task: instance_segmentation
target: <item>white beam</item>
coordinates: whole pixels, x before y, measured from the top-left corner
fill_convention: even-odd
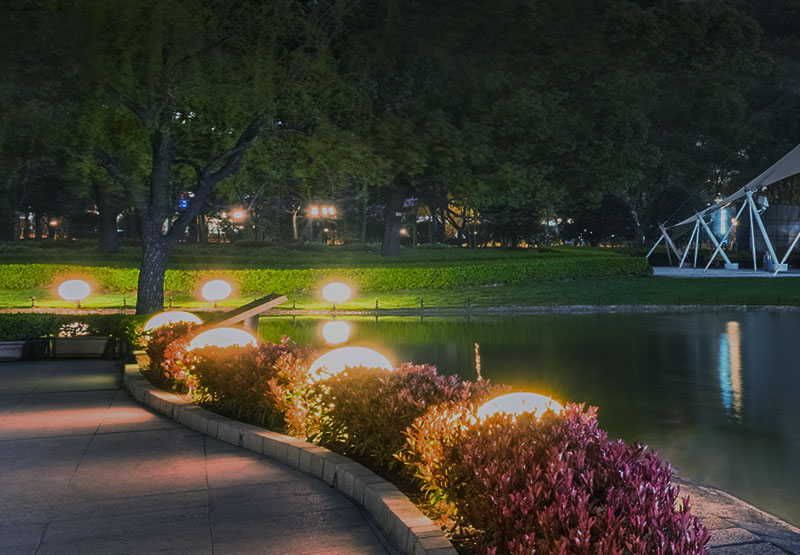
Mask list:
[[[721,249],[721,242],[710,258],[706,266],[705,267],[704,271],[708,270],[714,259]],[[739,218],[744,208],[748,206],[747,200],[745,200],[734,218],[738,221]],[[733,229],[733,226],[730,226],[727,232],[723,238],[723,242],[727,238]],[[699,243],[699,234],[698,236],[698,245]]]
[[[796,245],[800,239],[800,231],[798,233],[789,247],[783,258],[778,265],[773,275],[777,275],[779,271],[781,266],[785,263],[789,255]]]
[[[771,242],[769,238],[764,225],[761,219],[754,202],[752,196],[752,192],[748,191],[747,195],[751,208],[753,214],[761,232],[768,250],[771,256],[773,261],[777,262],[778,258],[775,252]]]
[[[691,249],[692,243],[695,237],[695,235],[699,230],[699,223],[696,222],[691,234],[686,248],[680,261],[679,268],[682,268],[686,257]]]
[[[653,253],[656,248],[661,242],[664,238],[663,234],[651,249],[646,256],[649,260],[649,256]]]
[[[696,215],[698,220],[704,229],[719,252],[727,264],[731,264],[731,262],[724,251],[722,250],[721,245],[716,238],[701,215],[698,212]]]

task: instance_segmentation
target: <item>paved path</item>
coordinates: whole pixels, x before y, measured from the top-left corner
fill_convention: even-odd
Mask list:
[[[753,271],[752,266],[748,268],[746,265],[740,265],[740,270],[711,269],[704,271],[704,267],[692,268],[690,264],[680,268],[672,266],[653,267],[655,276],[682,278],[768,278],[776,277],[783,278],[800,277],[800,270],[793,268],[786,272],[780,272],[774,276],[772,272],[766,272],[762,270],[757,271]]]
[[[320,481],[242,449],[203,436],[136,404],[120,386],[120,369],[109,361],[45,361],[30,363],[0,363],[0,554],[192,554],[384,554],[391,553],[356,506]]]

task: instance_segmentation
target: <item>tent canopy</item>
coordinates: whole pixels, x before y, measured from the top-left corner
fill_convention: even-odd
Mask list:
[[[738,190],[721,201],[686,219],[676,224],[669,226],[670,229],[681,227],[689,224],[693,224],[698,219],[698,215],[702,216],[707,213],[712,212],[730,204],[746,196],[748,192],[753,192],[760,188],[768,186],[794,175],[800,173],[800,145],[798,145],[771,166],[761,174]]]

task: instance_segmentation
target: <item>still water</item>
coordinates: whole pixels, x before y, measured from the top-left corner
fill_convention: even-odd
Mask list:
[[[435,364],[442,373],[455,373],[473,380],[476,375],[476,345],[483,377],[523,389],[549,394],[561,402],[583,402],[599,407],[599,421],[612,437],[643,441],[673,465],[681,475],[725,490],[798,526],[800,521],[800,312],[708,312],[704,313],[549,315],[480,319],[410,319],[351,320],[352,334],[348,344],[376,344],[396,361]],[[326,319],[261,319],[262,336],[275,342],[283,335],[322,347],[321,326]]]

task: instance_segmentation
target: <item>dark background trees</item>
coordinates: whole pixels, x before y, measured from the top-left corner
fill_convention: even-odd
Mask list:
[[[595,3],[573,0],[466,2],[392,0],[256,1],[189,0],[110,3],[94,0],[69,3],[16,0],[3,6],[0,100],[0,239],[53,236],[46,223],[57,219],[62,236],[92,233],[106,252],[118,248],[117,218],[138,231],[143,251],[138,310],[157,310],[163,301],[163,277],[171,252],[180,241],[208,240],[212,221],[219,238],[258,241],[382,241],[385,255],[396,254],[401,243],[448,241],[465,246],[538,244],[593,230],[593,241],[643,242],[659,223],[678,217],[741,185],[797,143],[800,108],[800,0],[743,2],[739,0],[617,0]],[[311,221],[309,207],[316,204],[337,206],[337,217]],[[556,237],[552,222],[573,220],[569,236]],[[242,223],[221,216],[235,206],[247,213]]]

